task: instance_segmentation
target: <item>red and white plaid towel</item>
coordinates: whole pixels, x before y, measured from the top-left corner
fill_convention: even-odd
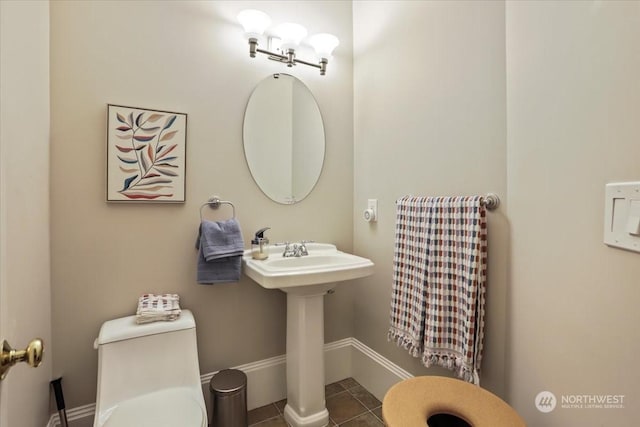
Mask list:
[[[158,321],[170,321],[175,320],[180,316],[181,312],[179,305],[179,296],[176,294],[161,294],[157,295],[153,294],[144,294],[139,298],[136,316],[136,321],[138,324],[147,323]]]
[[[417,197],[407,196],[397,200],[396,213],[396,229],[390,327],[387,337],[406,349],[415,357],[422,357],[423,364],[428,367],[435,364],[455,371],[458,377],[477,384],[482,354],[486,281],[486,257],[487,253],[486,212],[481,196],[459,197]]]

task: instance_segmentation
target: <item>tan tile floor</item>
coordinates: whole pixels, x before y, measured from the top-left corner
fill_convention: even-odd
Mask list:
[[[326,404],[330,419],[329,426],[352,427],[382,427],[381,402],[377,399],[352,378],[348,378],[326,386],[325,391]],[[287,427],[283,414],[286,401],[282,400],[250,411],[248,415],[249,427]]]

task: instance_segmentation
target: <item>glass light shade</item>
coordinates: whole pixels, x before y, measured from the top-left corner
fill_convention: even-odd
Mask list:
[[[238,15],[237,18],[245,30],[245,37],[250,38],[257,38],[263,34],[266,29],[271,23],[271,19],[266,13],[253,9],[242,10]]]
[[[339,44],[339,39],[335,36],[331,34],[326,33],[314,34],[309,40],[309,43],[315,50],[318,59],[331,59],[331,55],[334,50]]]
[[[292,49],[296,49],[299,45],[302,39],[306,37],[308,33],[305,27],[301,25],[292,23],[283,23],[278,26],[275,30],[275,34],[282,40],[282,50]]]

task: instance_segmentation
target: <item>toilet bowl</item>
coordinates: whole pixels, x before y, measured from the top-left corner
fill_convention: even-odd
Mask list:
[[[434,419],[444,415],[445,422],[433,425],[468,425],[472,427],[526,427],[525,423],[515,410],[498,397],[490,392],[472,384],[457,379],[435,376],[421,376],[402,381],[391,387],[383,399],[382,414],[387,427],[424,427],[430,418]],[[447,424],[446,419],[450,415],[453,421]]]
[[[104,322],[94,345],[98,350],[98,383],[94,427],[176,427],[207,427],[206,410],[200,378],[196,338],[195,321],[190,310],[183,310],[180,318],[174,321],[137,324],[134,315]]]

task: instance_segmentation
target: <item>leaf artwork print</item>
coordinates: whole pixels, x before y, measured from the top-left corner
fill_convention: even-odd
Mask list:
[[[184,150],[177,149],[182,140],[184,144],[184,129],[179,128],[177,120],[178,114],[165,112],[131,110],[127,113],[124,108],[115,113],[115,127],[112,131],[116,141],[114,153],[117,159],[119,171],[123,177],[120,188],[116,192],[128,200],[160,200],[173,198],[176,190],[176,178],[184,175],[184,171],[180,171],[180,153],[184,154]]]

